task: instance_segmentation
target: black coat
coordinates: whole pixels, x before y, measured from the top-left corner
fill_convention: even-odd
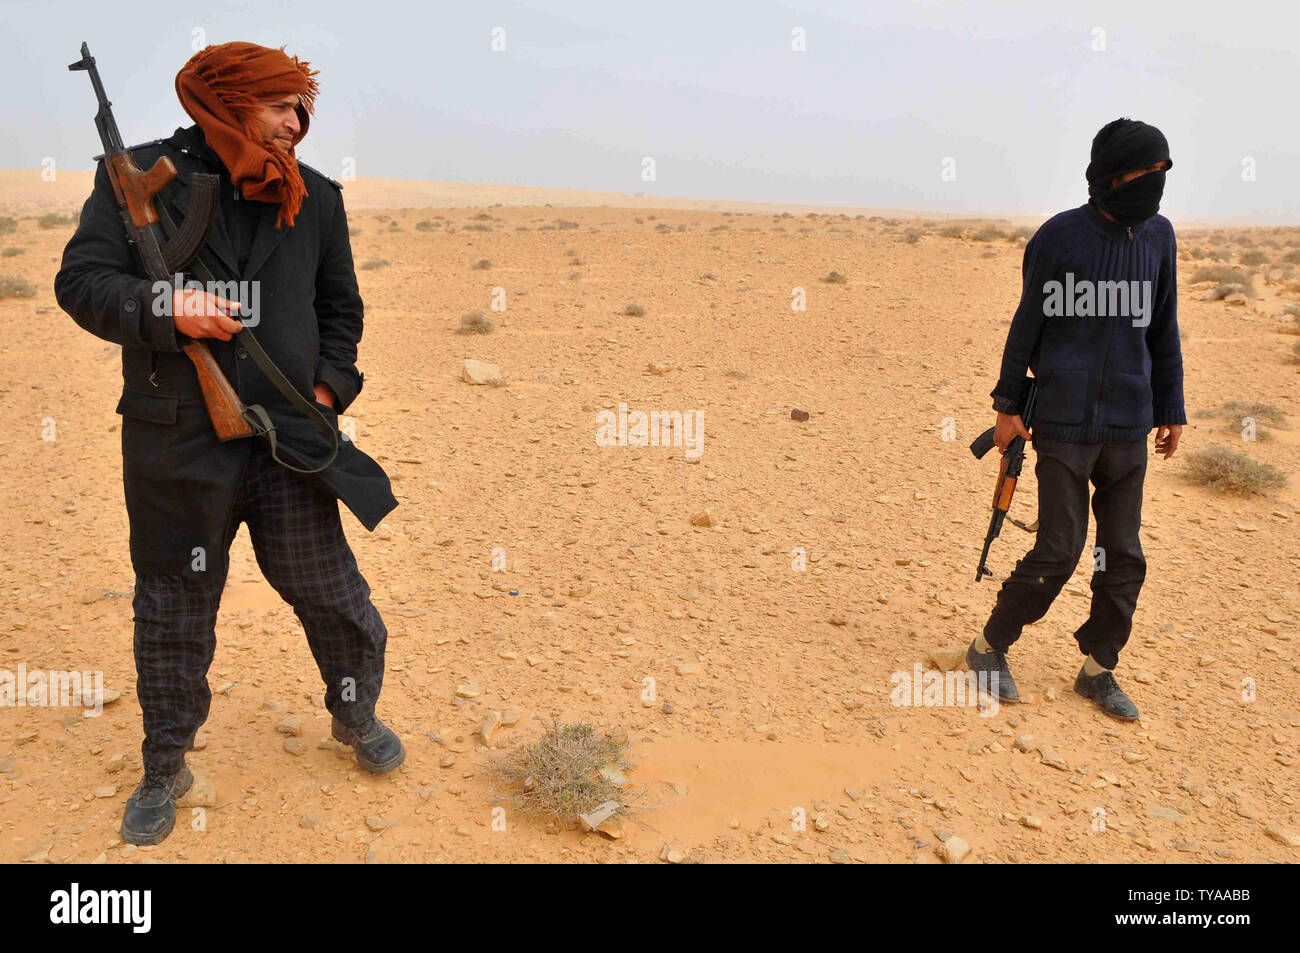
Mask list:
[[[126,240],[109,179],[101,161],[77,230],[66,248],[54,288],[59,305],[83,328],[123,347],[122,445],[132,564],[137,572],[196,574],[195,548],[206,553],[202,577],[226,570],[223,543],[240,477],[256,437],[220,442],[207,415],[196,373],[167,314],[155,314],[153,287]],[[278,206],[267,203],[242,204],[219,158],[206,146],[200,128],[191,125],[166,139],[132,149],[136,163],[147,170],[160,155],[171,157],[179,176],[157,197],[179,225],[187,210],[189,177],[198,171],[221,174],[221,212],[201,256],[218,278],[232,277],[259,282],[260,314],[254,333],[266,351],[302,395],[313,401],[314,384],[324,381],[338,398],[338,408],[320,408],[337,430],[337,411],[345,410],[362,388],[363,377],[354,366],[364,318],[339,184],[300,163],[308,193],[292,227],[274,228]],[[323,461],[331,448],[327,439],[279,393],[236,342],[206,341],[244,404],[262,404],[277,427],[279,445],[301,459]],[[321,473],[303,478],[317,482],[341,499],[371,531],[397,505],[382,467],[342,437],[337,459]],[[236,217],[253,225],[239,243]]]

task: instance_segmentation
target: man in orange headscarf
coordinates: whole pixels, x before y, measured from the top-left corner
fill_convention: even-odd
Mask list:
[[[331,445],[249,356],[254,344],[237,320],[239,304],[211,288],[157,291],[125,240],[111,184],[102,164],[54,284],[58,302],[84,329],[122,346],[124,387],[121,401],[124,486],[131,531],[137,688],[144,723],[143,780],[127,802],[121,829],[123,839],[134,844],[159,844],[174,828],[175,802],[194,781],[184,759],[208,713],[211,694],[205,677],[215,649],[215,621],[229,566],[228,551],[240,523],[247,523],[259,568],[299,617],[323,679],[333,738],[352,747],[360,765],[375,774],[393,771],[404,759],[403,743],[374,714],[383,678],[387,631],[343,533],[338,499],[371,531],[396,505],[387,476],[351,439],[339,440],[333,463],[306,476],[309,461],[329,458]],[[195,125],[129,151],[146,168],[165,155],[179,174],[154,200],[174,222],[186,218],[194,175],[218,176],[218,216],[193,270],[250,289],[261,302],[255,338],[302,398],[315,395],[321,415],[337,431],[337,416],[358,396],[364,379],[355,365],[364,320],[339,184],[295,159],[294,150],[307,131],[318,87],[309,65],[278,50],[247,43],[227,43],[197,52],[176,77],[176,92]],[[207,414],[194,367],[182,351],[187,338],[203,339],[245,406],[260,405],[271,420],[279,451],[305,462],[297,473],[259,437],[219,441]],[[291,678],[278,670],[272,686]],[[301,701],[282,694],[282,705]]]
[[[280,204],[277,226],[292,225],[306,190],[293,150],[306,134],[318,91],[317,72],[295,56],[243,41],[208,47],[193,56],[176,77],[175,87],[183,108],[201,128],[207,142],[221,160],[245,199]]]

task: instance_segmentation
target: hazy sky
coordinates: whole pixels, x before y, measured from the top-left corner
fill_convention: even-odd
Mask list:
[[[128,144],[158,138],[189,122],[174,94],[173,77],[199,44],[240,39],[288,49],[321,70],[318,108],[298,156],[335,177],[351,156],[359,176],[519,184],[704,198],[927,209],[936,212],[1045,215],[1086,201],[1084,177],[1091,138],[1102,124],[1123,114],[1152,123],[1166,132],[1174,161],[1161,211],[1173,218],[1300,224],[1300,125],[1296,119],[1300,6],[1290,2],[1054,2],[1009,0],[976,2],[624,2],[284,2],[214,0],[188,8],[182,3],[1,2],[0,87],[5,90],[0,139],[0,167],[36,167],[49,155],[63,168],[86,169],[98,148],[88,79],[66,69],[85,39],[96,57]],[[642,181],[643,157],[654,158],[656,181]],[[795,29],[805,31],[806,51],[791,49]],[[492,50],[494,28],[503,30],[505,50]],[[956,179],[941,175],[951,157]]]

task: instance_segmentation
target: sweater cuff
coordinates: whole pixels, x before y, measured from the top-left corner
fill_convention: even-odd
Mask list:
[[[345,372],[326,362],[319,361],[316,369],[315,382],[327,384],[337,399],[337,409],[341,414],[355,399],[363,387],[364,375],[350,368]]]
[[[990,396],[995,398],[1002,397],[1014,402],[1018,403],[1022,395],[1025,380],[1022,376],[1013,378],[1000,378]]]
[[[1016,415],[1020,415],[1020,408],[1018,402],[1010,398],[994,394],[993,399],[993,408],[996,412],[1004,414]]]
[[[144,346],[157,351],[177,352],[182,349],[177,340],[174,318],[170,312],[170,299],[161,302],[153,290],[153,283],[146,280],[139,283],[134,292],[126,294],[119,303],[124,341],[135,339]]]
[[[1154,409],[1154,426],[1187,425],[1187,419],[1184,407],[1170,408],[1160,408],[1158,407]]]

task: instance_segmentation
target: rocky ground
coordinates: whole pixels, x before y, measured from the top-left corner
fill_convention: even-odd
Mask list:
[[[405,739],[409,758],[395,775],[371,778],[331,744],[321,685],[296,618],[259,576],[245,530],[237,537],[211,677],[215,701],[191,762],[201,782],[165,844],[143,851],[119,843],[116,826],[141,766],[131,647],[130,570],[120,476],[117,348],[80,330],[55,304],[51,282],[71,227],[18,216],[0,271],[32,282],[36,297],[0,299],[6,335],[0,351],[1,668],[101,670],[114,698],[96,719],[66,708],[0,708],[0,861],[253,861],[1289,862],[1300,844],[1295,742],[1300,735],[1300,448],[1289,422],[1244,446],[1235,425],[1194,417],[1173,461],[1151,460],[1143,522],[1149,575],[1119,675],[1144,713],[1138,724],[1111,722],[1070,690],[1081,659],[1070,633],[1086,614],[1090,565],[1080,569],[1046,619],[1028,630],[1010,657],[1026,701],[986,718],[975,708],[892,705],[890,679],[968,642],[982,625],[998,583],[973,581],[996,465],[972,459],[966,444],[993,420],[988,398],[1020,282],[1020,243],[940,237],[935,224],[867,216],[744,214],[703,208],[491,207],[489,196],[475,208],[352,209],[356,261],[389,263],[359,271],[368,316],[360,363],[367,386],[352,410],[358,443],[388,469],[401,506],[371,535],[345,513],[350,539],[391,633],[382,715]],[[500,811],[486,767],[495,750],[536,738],[554,717],[628,732],[634,814],[613,837],[552,828]],[[1202,301],[1186,276],[1180,290],[1189,412],[1234,400],[1270,403],[1296,421],[1300,406],[1289,284],[1268,280],[1245,302]],[[1220,497],[1185,480],[1185,454],[1218,443],[1287,471],[1290,484],[1266,497]],[[697,459],[680,447],[598,446],[598,414],[628,408],[702,412],[704,445]],[[1008,526],[990,561],[1000,578],[1029,545],[1029,536]],[[462,378],[466,358],[498,365],[503,386],[474,386]],[[480,310],[496,325],[488,335],[456,334],[461,317]],[[1015,509],[1032,520],[1035,481],[1028,477]],[[478,733],[490,711],[514,723]]]

